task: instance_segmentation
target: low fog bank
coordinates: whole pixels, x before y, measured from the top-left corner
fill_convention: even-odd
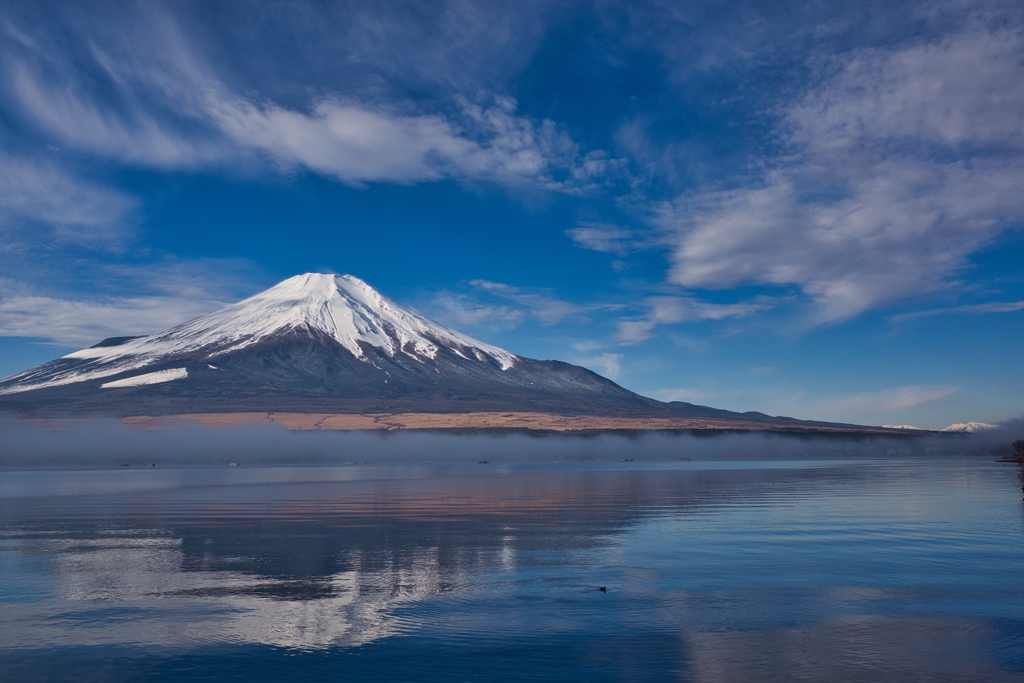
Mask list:
[[[975,434],[893,438],[881,437],[840,438],[749,433],[646,433],[585,435],[510,433],[452,433],[419,431],[373,432],[317,431],[293,432],[276,425],[247,425],[211,427],[197,423],[185,423],[144,430],[115,420],[95,419],[54,428],[22,422],[7,416],[0,418],[0,468],[62,467],[103,467],[130,464],[186,465],[331,464],[361,463],[380,464],[453,463],[579,460],[614,461],[630,458],[637,461],[824,458],[901,456],[1000,455],[1011,453],[1010,442],[1024,436],[1024,419],[1011,420],[996,429]]]

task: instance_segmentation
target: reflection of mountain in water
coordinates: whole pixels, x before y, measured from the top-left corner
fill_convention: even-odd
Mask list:
[[[783,486],[799,489],[801,481],[823,476],[810,470],[760,471],[588,471],[492,473],[461,477],[193,488],[140,495],[65,500],[69,506],[56,529],[35,521],[40,510],[31,502],[3,509],[4,528],[37,545],[37,552],[56,556],[63,598],[86,603],[159,601],[161,609],[188,612],[199,608],[211,618],[190,618],[188,640],[219,640],[310,648],[364,643],[416,627],[398,612],[442,595],[457,598],[471,595],[480,575],[523,570],[522,563],[558,564],[569,553],[610,545],[624,528],[652,515],[702,509]],[[102,631],[80,631],[71,636],[85,644],[132,642],[164,643],[178,636],[147,620],[141,623],[108,624]],[[571,577],[563,590],[575,596],[596,588]],[[112,515],[121,521],[113,529],[108,521]],[[52,506],[52,498],[37,505]]]

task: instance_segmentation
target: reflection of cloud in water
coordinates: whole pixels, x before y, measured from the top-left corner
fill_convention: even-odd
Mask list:
[[[52,558],[56,596],[61,602],[50,607],[49,619],[28,619],[34,612],[38,617],[38,605],[14,605],[4,618],[8,623],[3,647],[23,647],[58,642],[65,646],[126,644],[186,646],[212,642],[252,643],[305,649],[363,644],[410,628],[391,613],[398,605],[425,600],[446,591],[436,553],[418,552],[410,564],[363,572],[357,569],[302,579],[275,578],[237,571],[180,571],[184,563],[181,539],[164,536],[154,529],[155,537],[110,534],[98,539],[62,539],[41,543],[35,551]]]
[[[197,640],[211,639],[308,649],[332,646],[357,646],[398,633],[409,626],[394,616],[393,610],[404,603],[425,600],[437,593],[437,567],[428,565],[409,571],[401,571],[392,576],[383,575],[363,576],[354,570],[330,576],[328,582],[329,596],[305,600],[272,598],[239,591],[220,599],[231,613],[224,623],[206,625],[202,633],[191,632],[190,639]],[[392,585],[402,585],[401,591],[389,590]],[[263,591],[273,586],[262,585]]]
[[[57,591],[63,600],[96,602],[131,599],[165,592],[171,585],[180,562],[181,539],[172,537],[162,529],[125,535],[105,534],[99,538],[71,539],[58,539],[40,544],[37,551],[51,557],[58,577]]]

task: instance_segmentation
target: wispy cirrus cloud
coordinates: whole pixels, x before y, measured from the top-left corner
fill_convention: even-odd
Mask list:
[[[946,385],[901,385],[866,391],[844,392],[825,389],[793,388],[767,387],[755,401],[759,411],[774,415],[799,416],[806,419],[863,424],[922,424],[921,417],[930,413],[956,410],[961,387]],[[747,388],[741,391],[725,392],[721,396],[744,398],[740,405],[749,404],[751,391]],[[703,400],[713,395],[692,394],[695,400]]]
[[[82,179],[50,162],[6,153],[0,150],[0,231],[6,244],[0,250],[10,250],[31,236],[32,241],[38,242],[42,230],[53,245],[68,243],[108,249],[119,249],[134,219],[138,204],[136,199],[123,193]]]
[[[626,255],[638,247],[635,231],[621,226],[595,222],[579,222],[575,227],[566,231],[577,245],[595,251],[614,254],[621,257]]]
[[[555,296],[547,289],[519,287],[485,280],[471,280],[463,284],[463,292],[444,291],[433,294],[424,304],[429,314],[448,324],[498,330],[515,328],[531,319],[544,326],[552,326],[568,322],[585,324],[590,322],[590,315],[596,312],[618,310],[622,304],[606,303],[573,303]]]
[[[353,92],[327,85],[294,102],[280,102],[265,94],[234,90],[196,50],[170,13],[155,5],[129,13],[125,21],[132,29],[112,35],[95,26],[72,39],[72,48],[44,50],[15,27],[7,29],[20,35],[3,54],[8,97],[26,121],[69,148],[126,163],[162,169],[231,168],[249,171],[261,160],[264,170],[308,170],[354,186],[375,182],[410,183],[452,179],[578,193],[604,185],[626,174],[626,163],[600,150],[585,152],[554,121],[517,115],[517,102],[510,97],[481,95],[472,100],[460,95],[449,96],[431,108],[364,89]]]
[[[209,127],[205,110],[209,103],[225,96],[223,86],[193,51],[174,17],[159,3],[126,8],[116,22],[105,23],[102,13],[79,12],[72,6],[55,5],[50,21],[26,20],[22,27],[14,16],[2,27],[7,40],[0,54],[3,90],[10,110],[61,147],[122,162],[160,169],[193,169],[222,160],[233,151],[223,138]]]
[[[545,291],[532,290],[484,280],[473,280],[468,283],[476,289],[514,304],[527,315],[536,319],[546,326],[556,324],[571,316],[585,316],[587,312],[608,308],[607,304],[576,304],[558,298]]]
[[[605,350],[610,344],[608,338],[597,338],[610,325],[614,325],[614,317],[629,309],[629,305],[615,301],[570,302],[554,295],[551,289],[523,287],[485,280],[471,280],[463,283],[459,291],[443,291],[424,296],[420,306],[423,311],[440,322],[456,327],[492,331],[508,331],[529,323],[557,330],[544,336],[555,334],[554,343],[567,346],[565,351],[569,360],[594,370],[611,379],[619,377],[623,371],[621,353],[612,353]],[[588,338],[583,341],[578,340],[581,334]]]
[[[847,415],[865,415],[909,410],[956,394],[959,388],[946,386],[931,387],[913,386],[901,386],[872,392],[863,392],[842,398],[822,399],[819,411],[824,414]]]
[[[496,329],[511,329],[522,323],[529,316],[526,311],[506,305],[484,303],[465,295],[446,293],[433,296],[429,304],[430,314],[440,320],[454,326],[463,326]]]
[[[970,314],[1006,313],[1024,310],[1024,301],[1014,301],[1012,302],[992,302],[923,310],[893,316],[889,319],[895,323],[903,322],[920,318],[963,313]]]

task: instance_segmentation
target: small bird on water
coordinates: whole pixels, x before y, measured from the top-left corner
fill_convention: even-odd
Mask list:
[[[600,592],[605,593],[607,592],[607,590],[605,586],[600,586],[602,587],[599,587]]]

